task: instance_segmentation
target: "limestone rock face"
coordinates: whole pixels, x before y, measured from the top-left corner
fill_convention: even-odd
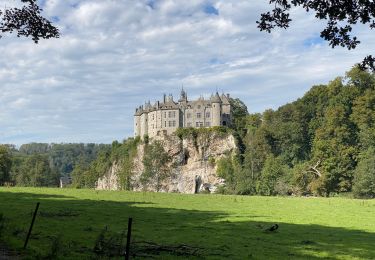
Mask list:
[[[99,178],[96,184],[96,189],[99,190],[119,190],[120,186],[119,183],[119,179],[117,173],[120,169],[119,165],[117,164],[113,164],[110,168],[108,172],[101,178]]]
[[[157,140],[163,143],[164,150],[171,156],[172,160],[169,167],[172,175],[164,182],[160,191],[165,192],[194,193],[203,192],[214,192],[217,187],[224,184],[224,180],[218,177],[216,173],[216,166],[215,162],[222,157],[230,155],[237,150],[234,137],[229,134],[224,137],[215,133],[197,135],[199,136],[195,139],[192,137],[186,138],[182,140],[175,135],[163,135],[157,136],[150,141],[152,142]],[[152,191],[156,191],[154,183],[150,182],[146,187],[142,186],[140,179],[143,169],[144,143],[137,146],[137,153],[134,159],[132,182],[133,190],[138,191],[145,190]],[[104,177],[98,180],[97,189],[106,189],[115,190],[119,189],[118,180],[116,173],[119,169],[118,165],[114,164]]]

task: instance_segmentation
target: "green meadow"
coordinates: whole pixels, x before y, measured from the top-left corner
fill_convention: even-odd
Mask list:
[[[0,192],[0,211],[2,215],[1,244],[19,252],[24,258],[83,259],[104,259],[115,256],[116,246],[123,247],[129,217],[133,217],[132,242],[131,249],[135,259],[155,258],[160,259],[341,259],[375,259],[375,200],[357,200],[341,198],[260,197],[256,196],[194,195],[155,193],[101,191],[72,189],[34,188],[9,188],[1,187]],[[39,211],[27,250],[22,250],[23,245],[35,206],[40,201]],[[275,232],[263,231],[276,223],[280,226]]]

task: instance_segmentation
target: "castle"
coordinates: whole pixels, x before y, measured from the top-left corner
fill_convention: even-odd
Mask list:
[[[182,88],[179,101],[175,102],[172,95],[167,96],[164,94],[163,102],[158,101],[153,105],[151,105],[150,101],[136,109],[134,117],[134,135],[142,137],[146,135],[153,137],[162,132],[169,134],[174,133],[178,127],[192,127],[196,128],[218,126],[228,126],[231,122],[231,106],[229,100],[229,94],[225,95],[226,94],[219,95],[216,91],[216,95],[211,95],[210,99],[205,99],[201,96],[198,100],[188,101],[187,94]]]

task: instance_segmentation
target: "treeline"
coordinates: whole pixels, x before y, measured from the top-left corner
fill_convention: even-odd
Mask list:
[[[338,77],[326,85],[314,86],[301,98],[276,110],[268,110],[261,114],[247,114],[245,106],[238,100],[233,100],[235,121],[234,127],[240,150],[236,156],[219,160],[217,164],[218,168],[218,174],[226,180],[226,186],[219,190],[224,193],[238,194],[283,195],[287,194],[328,196],[344,192],[353,192],[356,197],[375,198],[375,78],[373,74],[354,68],[343,78]]]
[[[233,110],[233,122],[232,129],[218,128],[213,130],[225,133],[229,131],[234,135],[239,149],[235,155],[211,162],[217,166],[217,173],[226,180],[225,185],[218,189],[220,193],[251,195],[306,195],[329,196],[334,194],[351,192],[357,197],[375,198],[375,75],[353,67],[344,77],[338,77],[326,85],[313,86],[303,97],[276,110],[267,110],[260,114],[249,114],[246,105],[238,99],[230,99]],[[131,190],[133,161],[140,138],[130,138],[121,143],[114,141],[112,145],[76,144],[29,144],[21,146],[18,150],[13,147],[0,146],[0,184],[11,180],[18,185],[33,186],[55,186],[59,176],[72,176],[74,188],[94,188],[97,180],[115,163],[119,170],[120,188]],[[162,152],[150,145],[145,158],[144,165],[149,166],[141,177],[145,186],[150,179],[157,185],[159,180],[165,175],[161,166],[156,167],[160,161],[154,160]],[[179,129],[176,134],[181,137],[192,134],[190,129]],[[194,130],[193,134],[198,135],[200,130]]]
[[[100,154],[105,154],[111,149],[111,145],[101,144],[57,144],[35,143],[21,145],[18,150],[14,145],[0,145],[0,184],[16,185],[21,186],[58,186],[60,177],[69,177],[75,168],[79,168],[85,165],[90,165],[93,161],[97,159]]]
[[[140,141],[140,138],[129,138],[121,143],[114,141],[105,152],[99,153],[97,158],[91,163],[81,163],[72,171],[71,176],[73,181],[72,186],[76,188],[95,188],[97,180],[107,172],[111,166],[117,164],[118,170],[119,184],[121,189],[131,190],[131,176],[133,165],[133,159],[136,154],[137,146]]]

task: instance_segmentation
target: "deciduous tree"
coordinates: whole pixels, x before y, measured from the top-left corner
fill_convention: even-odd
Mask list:
[[[320,37],[327,41],[332,48],[339,46],[345,47],[350,50],[355,48],[360,42],[357,37],[351,35],[353,25],[358,23],[367,24],[371,30],[375,28],[375,2],[371,0],[344,0],[338,1],[316,0],[269,0],[269,4],[274,7],[271,11],[261,14],[260,20],[256,22],[261,31],[271,32],[275,28],[288,28],[292,20],[290,16],[291,7],[301,7],[307,12],[313,11],[317,19],[327,21],[326,27],[320,32]],[[375,71],[375,57],[368,55],[360,64],[361,68],[369,68]]]
[[[51,22],[42,16],[41,13],[42,9],[38,5],[36,0],[17,0],[17,2],[21,2],[24,5],[21,7],[17,7],[7,8],[4,10],[0,10],[0,38],[6,33],[11,33],[16,32],[18,37],[30,37],[36,43],[38,43],[40,39],[58,38],[60,35],[58,28],[54,26]],[[13,0],[8,2],[14,2]]]
[[[12,165],[12,157],[8,147],[4,146],[5,145],[0,145],[0,185],[1,185],[5,182],[9,181],[10,177],[10,172]]]
[[[163,145],[160,141],[154,141],[153,143],[146,145],[145,150],[144,156],[143,160],[144,170],[141,176],[141,181],[145,188],[150,184],[154,184],[156,191],[160,191],[162,187],[164,181],[169,177],[171,173],[169,165],[171,158],[168,153],[164,150]]]

